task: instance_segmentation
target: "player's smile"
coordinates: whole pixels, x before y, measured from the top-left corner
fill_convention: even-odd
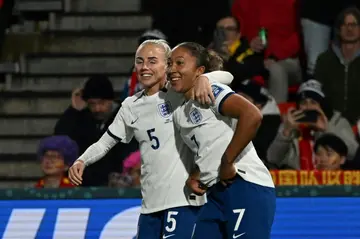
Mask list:
[[[143,81],[148,80],[153,76],[153,74],[148,72],[143,72],[145,73],[141,73],[140,76],[141,80],[145,80]]]
[[[169,77],[170,81],[177,81],[182,79],[181,75],[180,75],[177,73],[171,73]]]

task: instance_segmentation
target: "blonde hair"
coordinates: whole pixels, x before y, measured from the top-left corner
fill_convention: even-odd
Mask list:
[[[163,48],[165,53],[165,61],[168,62],[171,56],[171,49],[169,45],[166,40],[160,39],[150,39],[152,40],[147,40],[142,43],[138,48],[139,49],[144,46],[147,45],[155,45],[159,46]]]

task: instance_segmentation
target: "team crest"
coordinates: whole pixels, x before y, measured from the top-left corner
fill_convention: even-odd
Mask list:
[[[193,124],[199,124],[202,120],[202,116],[198,109],[192,109],[194,110],[190,111],[190,119]]]
[[[162,117],[167,118],[171,116],[172,112],[172,108],[170,102],[166,101],[165,103],[159,104],[158,105],[158,110],[160,114]]]
[[[224,89],[217,85],[213,85],[211,86],[212,88],[212,92],[215,98],[219,97],[218,96]]]

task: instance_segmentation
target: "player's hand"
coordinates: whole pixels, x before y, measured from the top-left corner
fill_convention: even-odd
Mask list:
[[[232,181],[235,177],[237,173],[236,167],[235,167],[234,163],[230,163],[223,160],[220,165],[219,171],[219,175],[220,181],[225,186],[232,183]]]
[[[199,196],[201,196],[206,193],[206,187],[204,187],[202,183],[198,180],[190,176],[187,180],[186,183],[187,186],[191,189],[193,193]]]
[[[201,104],[206,105],[204,104],[210,105],[215,103],[215,98],[212,92],[212,88],[210,82],[209,84],[209,79],[205,76],[201,75],[196,79],[194,87],[194,100],[198,101]]]
[[[71,104],[73,108],[79,111],[83,110],[86,106],[87,105],[85,101],[82,98],[82,89],[80,88],[78,88],[73,90],[71,100]]]
[[[85,166],[84,162],[81,160],[76,160],[74,164],[70,167],[69,172],[69,178],[72,183],[77,186],[82,184],[82,177]]]

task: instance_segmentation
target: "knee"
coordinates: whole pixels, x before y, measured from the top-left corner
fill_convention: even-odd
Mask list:
[[[287,75],[285,67],[284,67],[279,63],[277,62],[268,67],[269,74],[270,78],[270,81],[274,81],[274,80],[278,82],[282,82],[287,80]]]

